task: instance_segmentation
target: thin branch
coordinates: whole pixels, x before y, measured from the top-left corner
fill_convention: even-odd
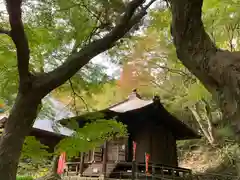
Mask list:
[[[101,24],[105,24],[104,23],[100,18],[102,17],[99,16],[94,12],[90,10],[86,4],[83,3],[85,2],[80,2],[82,3],[77,3],[65,8],[59,9],[59,11],[64,11],[69,10],[77,6],[80,6],[84,8],[87,12],[91,14],[92,17],[97,19]],[[102,13],[101,11],[100,15]]]
[[[104,22],[102,22],[101,17],[102,12],[101,12],[97,14],[93,12],[88,8],[86,4],[85,5],[83,1],[81,5],[81,6],[85,8],[87,12],[88,11],[93,17],[95,17],[97,21],[98,21],[102,24],[104,24]]]
[[[159,68],[164,69],[168,71],[169,72],[181,75],[182,76],[188,77],[189,79],[193,79],[193,77],[189,74],[181,70],[170,68],[166,66],[158,65],[160,64],[154,64]]]
[[[130,29],[142,19],[142,17],[146,15],[146,11],[149,4],[144,8],[142,8],[139,12],[135,14],[136,10],[144,3],[144,0],[133,0],[127,5],[126,10],[122,17],[120,19],[119,23],[107,34],[102,38],[94,41],[89,44],[81,49],[80,51],[73,54],[69,56],[63,64],[56,69],[46,75],[45,81],[43,84],[44,91],[49,92],[65,82],[75,74],[78,70],[89,62],[92,58],[101,53],[111,48],[115,45],[115,42],[122,38]]]
[[[24,84],[25,80],[28,80],[29,72],[29,66],[30,52],[28,42],[26,35],[24,31],[24,28],[22,20],[22,9],[21,11],[22,0],[6,0],[8,15],[9,13],[9,20],[11,28],[10,35],[15,45],[17,50],[17,54],[18,68],[20,80],[20,89],[22,84]]]
[[[73,95],[74,95],[74,99],[75,109],[77,113],[76,107],[76,103],[75,96],[76,96],[81,99],[85,106],[88,112],[89,110],[89,109],[88,105],[84,99],[76,92],[73,86],[73,84],[70,78],[69,81],[70,85]]]

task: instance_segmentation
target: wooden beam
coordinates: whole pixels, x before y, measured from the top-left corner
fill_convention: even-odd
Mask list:
[[[128,137],[128,143],[127,141],[128,144],[126,150],[127,148],[127,159],[126,157],[127,161],[131,162],[133,159],[133,143],[132,134],[130,133]]]
[[[94,164],[95,160],[95,147],[92,151],[92,161]]]
[[[135,180],[136,179],[137,169],[137,165],[135,160],[133,160],[132,163],[132,180]]]
[[[117,144],[117,157],[116,162],[119,162],[119,144]]]
[[[82,151],[80,159],[80,163],[79,172],[80,176],[82,176],[84,169],[84,159],[85,153],[83,152]]]
[[[88,162],[92,161],[91,160],[91,150],[89,150],[88,155]]]

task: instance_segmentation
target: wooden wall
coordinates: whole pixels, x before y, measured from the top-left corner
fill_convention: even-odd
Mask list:
[[[162,164],[174,166],[178,166],[177,158],[176,141],[175,137],[172,134],[168,129],[163,126],[154,126],[150,124],[145,124],[142,128],[137,131],[134,132],[133,139],[137,142],[136,161],[142,163],[146,162],[145,161],[145,152],[150,153],[150,162],[157,164]]]
[[[107,150],[108,152],[107,160],[110,161],[126,161],[127,157],[127,153],[128,147],[127,138],[117,138],[119,139],[114,139],[108,142]]]

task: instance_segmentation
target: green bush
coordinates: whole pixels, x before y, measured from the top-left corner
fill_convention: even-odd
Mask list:
[[[29,176],[19,176],[18,175],[17,180],[33,180],[33,178]]]

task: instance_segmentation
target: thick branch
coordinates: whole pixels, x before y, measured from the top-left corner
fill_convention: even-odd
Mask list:
[[[202,100],[205,105],[206,114],[206,118],[208,126],[209,137],[210,136],[212,140],[212,142],[215,142],[215,138],[214,133],[215,135],[213,125],[213,118],[211,112],[211,108],[209,104],[206,100],[202,99],[204,100]]]
[[[70,55],[62,65],[53,71],[47,74],[46,82],[44,84],[45,90],[48,92],[52,90],[65,82],[70,78],[82,67],[89,62],[92,58],[101,53],[114,46],[115,42],[124,36],[133,26],[139,22],[146,13],[146,8],[142,8],[136,15],[135,13],[138,7],[144,3],[144,0],[133,0],[127,5],[126,10],[119,22],[109,33],[102,38],[91,43],[81,49],[80,51]]]
[[[189,107],[189,109],[197,122],[198,122],[200,128],[210,144],[212,145],[214,143],[213,140],[206,129],[205,128],[203,124],[202,123],[202,118],[200,116],[198,110],[197,112],[196,104],[195,107]]]
[[[185,0],[181,1],[175,0],[171,0],[172,20],[172,25],[171,30],[174,40],[174,44],[176,48],[178,58],[180,59],[185,66],[203,82],[207,88],[216,88],[215,84],[217,84],[214,79],[208,76],[208,71],[207,64],[208,59],[216,54],[217,49],[205,31],[201,18],[202,13],[201,9],[203,0]]]
[[[20,86],[24,83],[26,79],[28,79],[29,72],[28,67],[29,69],[29,59],[30,54],[28,42],[27,38],[24,31],[24,28],[22,20],[22,14],[21,10],[22,0],[6,0],[8,15],[9,13],[9,20],[11,28],[10,35],[16,47],[17,51],[18,68],[20,79]]]
[[[202,12],[202,6],[203,0],[170,0],[171,4],[172,18],[172,25],[171,30],[178,57],[181,61],[192,73],[198,77],[208,90],[213,94],[217,94],[220,100],[223,112],[227,117],[238,121],[240,116],[240,52],[231,52],[218,49],[205,31],[201,18]],[[240,133],[240,125],[238,122],[238,130]]]

